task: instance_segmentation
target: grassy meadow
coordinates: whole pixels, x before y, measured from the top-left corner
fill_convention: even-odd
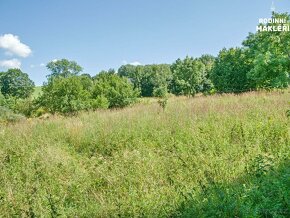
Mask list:
[[[290,191],[290,127],[286,112],[289,108],[290,90],[282,92],[253,92],[236,95],[230,94],[191,98],[181,97],[171,97],[164,111],[157,102],[144,101],[134,106],[118,110],[110,110],[82,113],[75,117],[52,116],[47,119],[28,119],[17,123],[0,126],[0,217],[7,217],[289,217]]]

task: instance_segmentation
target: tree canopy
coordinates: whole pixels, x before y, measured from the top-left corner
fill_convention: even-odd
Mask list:
[[[118,71],[118,75],[129,78],[129,79],[133,84],[135,89],[139,89],[141,96],[146,97],[163,95],[165,91],[167,94],[168,87],[172,79],[172,74],[170,69],[170,65],[164,64],[154,64],[152,65],[137,66],[129,65],[124,65],[120,67]]]
[[[81,110],[104,108],[121,108],[136,102],[138,97],[162,97],[166,103],[167,94],[194,96],[197,93],[211,94],[216,92],[223,93],[238,93],[256,89],[288,88],[290,83],[290,31],[259,31],[255,33],[250,33],[244,41],[242,47],[222,49],[216,57],[207,54],[199,57],[193,57],[187,56],[183,59],[178,59],[171,64],[131,65],[124,65],[119,68],[117,73],[112,69],[100,72],[94,76],[90,74],[80,74],[83,69],[77,62],[64,59],[52,61],[47,64],[47,69],[51,72],[43,86],[43,94],[36,100],[29,99],[34,89],[34,84],[25,73],[18,69],[11,69],[6,72],[0,72],[0,105],[7,107],[15,112],[31,115],[33,110],[40,108],[52,113],[73,114]],[[262,28],[267,27],[290,26],[290,15],[286,13],[273,13],[271,18],[287,20],[284,24],[278,23],[258,24]]]
[[[247,73],[251,70],[251,66],[243,49],[239,48],[231,48],[229,49],[225,49],[221,50],[216,60],[215,65],[212,71],[211,75],[211,79],[214,85],[218,92],[243,92],[249,90],[249,83],[247,77]]]
[[[205,66],[202,62],[201,60],[192,58],[192,57],[187,56],[184,60],[179,59],[174,63],[171,66],[173,77],[171,88],[172,93],[178,95],[190,95],[194,96],[201,88],[204,76],[205,76]]]
[[[246,40],[243,43],[243,44],[247,50],[246,50],[249,57],[253,63],[253,67],[247,74],[248,78],[251,82],[252,86],[258,88],[285,88],[289,86],[290,58],[290,31],[279,31],[275,32],[263,31],[259,31],[255,33],[250,33]],[[272,18],[277,19],[281,18],[286,19],[287,23],[283,24],[289,26],[290,24],[290,18],[289,14],[285,13],[280,14],[276,13],[273,13]],[[277,26],[282,24],[279,23],[271,23],[264,25],[267,26]],[[260,24],[260,26],[265,26],[262,24]]]
[[[74,61],[70,61],[66,59],[60,59],[62,60],[58,60],[52,61],[50,62],[46,65],[47,69],[51,71],[51,74],[47,76],[50,77],[59,77],[59,76],[63,77],[67,78],[66,77],[78,75],[83,69],[83,68]]]
[[[0,75],[0,81],[1,93],[6,97],[10,96],[18,98],[25,98],[29,97],[32,93],[34,89],[35,86],[33,81],[29,78],[28,74],[24,73],[19,69],[10,69],[6,72],[2,72]]]
[[[86,84],[84,77],[76,76],[71,76],[67,78],[58,77],[44,86],[42,87],[43,94],[38,101],[41,107],[45,108],[49,112],[53,113],[60,112],[58,113],[71,114],[75,113],[78,111],[90,108],[90,93]]]
[[[129,82],[130,81],[126,78],[119,77],[116,73],[115,75],[112,71],[109,72],[103,71],[94,78],[94,85],[92,93],[92,98],[100,100],[100,98],[105,99],[109,102],[109,106],[110,108],[117,107],[124,107],[136,102],[138,94],[138,90],[134,90],[133,85]]]

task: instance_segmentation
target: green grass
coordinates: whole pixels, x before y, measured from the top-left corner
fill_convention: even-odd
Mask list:
[[[32,98],[35,99],[41,95],[42,93],[42,87],[40,86],[36,86],[33,93],[32,94]]]
[[[289,154],[290,138],[289,119],[286,115],[290,93],[287,91],[283,93],[276,92],[268,93],[248,93],[240,95],[229,95],[189,98],[171,98],[164,112],[157,102],[141,104],[121,110],[103,111],[83,113],[76,117],[52,117],[48,120],[33,119],[6,126],[0,126],[0,217],[58,217],[233,217],[289,217],[290,184],[289,177]]]

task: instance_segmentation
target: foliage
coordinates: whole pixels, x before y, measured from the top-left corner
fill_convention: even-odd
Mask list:
[[[210,55],[203,55],[199,58],[198,59],[204,64],[205,68],[205,72],[203,75],[201,86],[199,90],[197,91],[199,91],[206,94],[210,94],[213,92],[214,88],[214,86],[210,78],[213,70],[216,58],[214,56]]]
[[[7,110],[11,110],[12,113],[19,114],[19,116],[20,116],[24,115],[28,117],[32,116],[33,111],[34,113],[35,108],[35,104],[32,98],[28,98],[22,99],[23,98],[18,98],[11,96],[4,97],[0,91],[0,106],[7,108]]]
[[[18,98],[26,98],[30,96],[33,92],[34,88],[34,82],[30,79],[29,78],[27,74],[22,72],[20,69],[10,69],[6,72],[1,74],[0,81],[0,85],[2,94],[6,96],[10,96]]]
[[[169,65],[163,64],[157,64],[159,65],[153,64],[155,65],[136,66],[128,65],[124,65],[120,67],[118,71],[118,75],[129,78],[129,79],[133,84],[135,89],[139,89],[141,92],[141,96],[146,97],[150,97],[154,96],[159,97],[160,93],[162,96],[168,89],[169,84],[172,79],[172,74]]]
[[[94,78],[94,85],[92,93],[92,97],[97,99],[98,98],[102,98],[98,100],[100,100],[105,98],[108,100],[109,104],[109,108],[121,107],[119,108],[121,108],[132,104],[136,102],[138,94],[137,90],[134,90],[132,84],[126,78],[122,78],[112,72],[103,72],[99,74]]]
[[[164,112],[168,104],[168,96],[164,96],[158,100],[158,103],[163,110]]]
[[[214,184],[211,186],[206,188],[201,195],[194,199],[189,203],[181,208],[181,217],[202,217],[200,216],[209,217],[287,217],[290,215],[289,204],[289,177],[290,169],[289,162],[282,162],[275,171],[271,171],[264,175],[258,178],[247,176],[247,181],[243,184],[236,182],[232,184]]]
[[[38,100],[39,105],[43,107],[48,111],[52,113],[56,113],[57,112],[65,114],[73,114],[81,110],[90,109],[90,93],[86,85],[87,79],[83,77],[71,76],[66,78],[62,77],[57,77],[50,80],[47,84],[42,87],[43,94]]]
[[[108,110],[86,113],[80,113],[75,117],[54,117],[45,121],[33,119],[11,125],[0,125],[0,217],[50,217],[57,214],[62,217],[285,217],[289,217],[289,140],[289,120],[285,118],[285,112],[289,107],[290,92],[261,92],[237,95],[227,94],[220,96],[212,96],[195,98],[173,97],[166,106],[166,112],[158,114],[159,104],[142,104],[122,110]]]
[[[205,66],[202,62],[201,60],[196,59],[187,56],[184,60],[178,59],[176,62],[171,65],[171,70],[173,75],[173,79],[171,87],[171,91],[173,94],[180,95],[189,95],[194,96],[198,91],[202,90],[202,84],[205,77]]]
[[[16,122],[24,119],[24,117],[22,115],[16,114],[11,110],[5,107],[1,106],[0,107],[0,124],[7,123]]]
[[[31,97],[34,99],[36,99],[41,96],[42,92],[42,87],[41,86],[37,86],[34,88],[34,92],[33,92]]]
[[[64,77],[66,78],[71,76],[75,76],[77,75],[83,70],[81,66],[80,66],[74,61],[70,61],[66,59],[60,59],[62,60],[58,60],[52,61],[50,62],[46,65],[47,69],[51,71],[51,74],[47,76],[49,77],[47,78],[56,77]]]
[[[254,87],[259,88],[288,88],[290,81],[289,71],[290,73],[290,55],[289,51],[290,43],[290,31],[280,31],[274,32],[262,31],[254,34],[250,33],[246,40],[242,43],[247,49],[248,56],[251,58],[254,64],[252,69],[248,73],[248,77]],[[285,18],[288,23],[283,25],[290,25],[290,17],[288,13],[283,14],[273,13],[272,17],[273,19],[280,18]],[[278,23],[270,24],[266,24],[266,26],[275,26],[282,25]],[[260,26],[264,26],[261,23]]]
[[[95,109],[108,109],[110,105],[110,103],[108,99],[103,95],[99,95],[95,97],[96,98],[92,100],[92,108]]]
[[[6,106],[6,99],[2,93],[0,91],[0,106]]]
[[[27,99],[18,99],[16,100],[14,105],[11,107],[13,110],[15,112],[19,114],[26,115],[24,116],[29,117],[33,116],[34,111],[36,110],[36,106],[35,101],[30,98],[25,98]]]
[[[249,90],[249,86],[248,82],[247,75],[251,68],[251,64],[250,64],[247,56],[243,49],[239,48],[231,48],[229,49],[223,49],[219,54],[216,60],[215,65],[213,69],[211,74],[211,78],[214,84],[214,85],[218,92],[226,92],[224,93],[233,92],[244,92]]]
[[[153,92],[153,96],[156,97],[164,97],[168,94],[168,90],[166,86],[160,86],[162,87],[158,87],[154,88]]]

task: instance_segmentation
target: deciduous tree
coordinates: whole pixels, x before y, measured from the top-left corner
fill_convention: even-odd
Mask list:
[[[8,71],[1,74],[0,79],[0,86],[2,94],[7,97],[12,96],[18,98],[26,98],[30,96],[33,92],[35,86],[33,81],[29,78],[28,74],[24,73],[19,69],[9,69]]]

